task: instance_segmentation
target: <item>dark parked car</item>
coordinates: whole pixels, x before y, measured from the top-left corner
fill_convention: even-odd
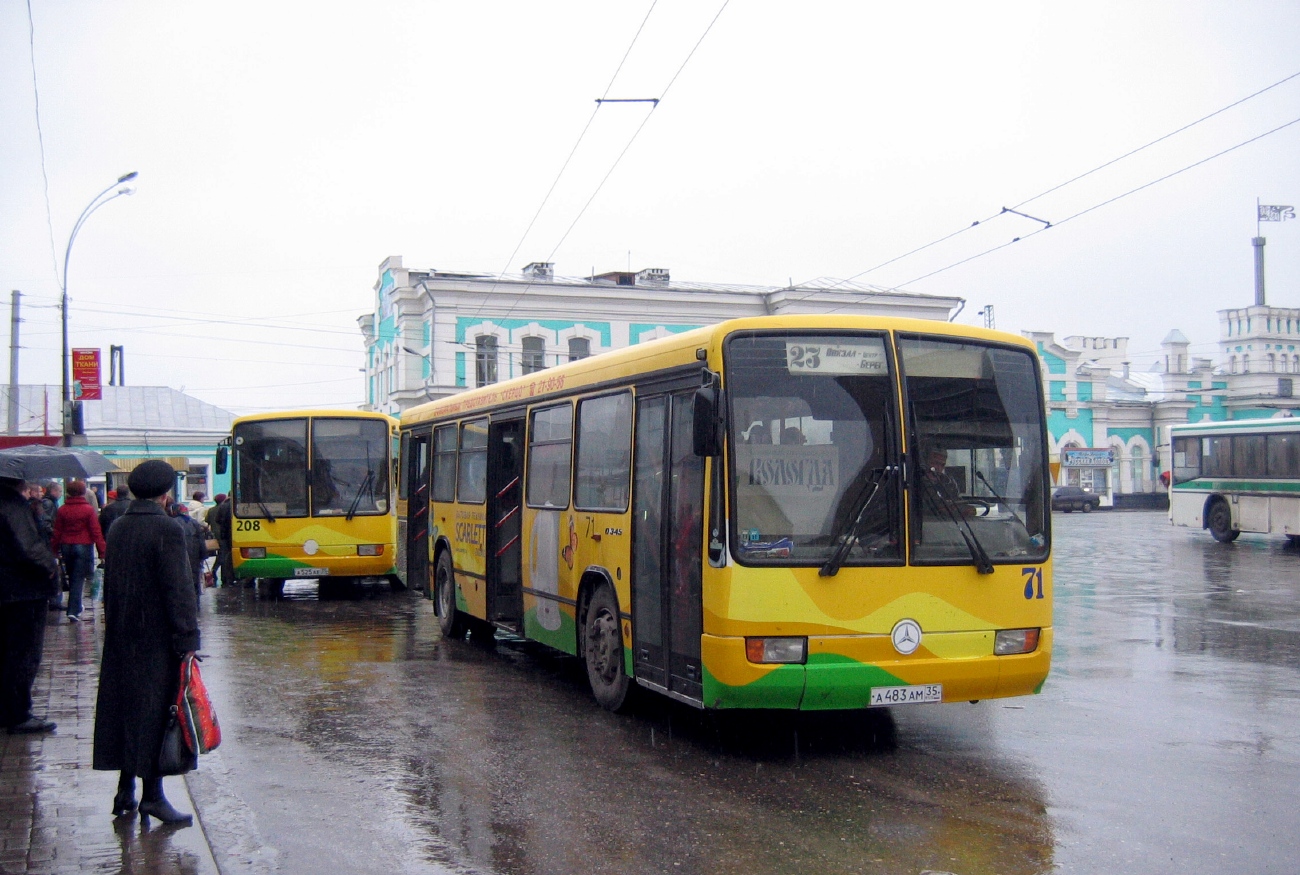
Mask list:
[[[1061,510],[1067,513],[1077,509],[1087,514],[1100,505],[1100,497],[1077,486],[1064,486],[1056,489],[1051,500],[1051,507],[1053,511]]]

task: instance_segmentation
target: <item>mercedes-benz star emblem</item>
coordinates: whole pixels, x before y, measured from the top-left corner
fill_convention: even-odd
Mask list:
[[[903,655],[910,655],[919,647],[922,635],[921,628],[917,622],[911,619],[902,619],[896,623],[891,632],[891,637],[893,645],[898,652]]]

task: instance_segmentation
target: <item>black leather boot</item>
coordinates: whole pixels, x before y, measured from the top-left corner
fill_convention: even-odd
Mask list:
[[[144,793],[138,809],[141,815],[153,817],[165,824],[190,825],[193,821],[193,814],[178,812],[163,795],[161,778],[154,778],[145,780],[144,787]]]
[[[120,817],[132,814],[136,811],[137,805],[134,789],[135,781],[134,775],[124,772],[120,774],[117,793],[114,798],[112,813],[114,817]]]

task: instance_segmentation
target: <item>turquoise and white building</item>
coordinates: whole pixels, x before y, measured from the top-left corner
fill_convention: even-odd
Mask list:
[[[1164,338],[1160,359],[1150,371],[1134,372],[1129,365],[1128,338],[1070,336],[1058,341],[1051,332],[1024,332],[1038,347],[1045,382],[1054,484],[1083,486],[1101,495],[1103,506],[1143,505],[1155,502],[1167,493],[1160,476],[1169,469],[1169,426],[1186,422],[1239,420],[1300,415],[1300,402],[1293,392],[1300,375],[1300,309],[1259,305],[1219,311],[1219,360],[1189,356],[1189,340],[1176,329]]]
[[[737,317],[789,313],[826,313],[880,315],[946,320],[964,304],[960,297],[911,294],[832,279],[798,286],[773,287],[677,282],[665,268],[610,272],[575,278],[556,276],[551,263],[530,263],[517,276],[407,269],[398,255],[381,263],[374,289],[374,310],[358,318],[366,346],[366,409],[396,414],[409,407],[470,388],[530,373],[560,363]]]

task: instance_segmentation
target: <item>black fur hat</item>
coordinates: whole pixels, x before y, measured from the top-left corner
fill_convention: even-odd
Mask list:
[[[164,494],[174,487],[176,478],[176,470],[164,460],[149,460],[142,463],[131,472],[128,478],[128,487],[134,497],[140,499],[150,499]]]

